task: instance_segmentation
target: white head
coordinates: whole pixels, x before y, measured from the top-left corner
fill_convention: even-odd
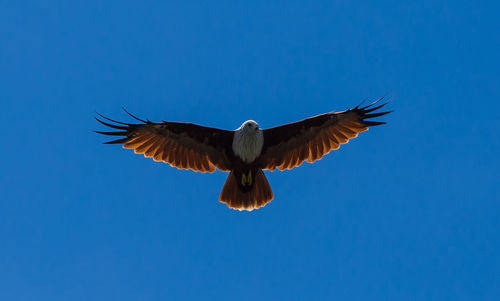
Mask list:
[[[260,155],[263,145],[263,130],[261,130],[256,122],[252,120],[248,120],[243,123],[235,132],[232,147],[235,154],[240,157],[243,161],[248,163],[252,162]]]
[[[253,132],[257,132],[258,129],[259,131],[259,125],[253,120],[246,120],[237,130],[237,131],[241,131],[249,133]]]

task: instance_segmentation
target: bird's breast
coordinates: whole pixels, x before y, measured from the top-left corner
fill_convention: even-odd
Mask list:
[[[236,131],[234,135],[233,142],[232,146],[234,154],[246,163],[250,163],[254,161],[261,153],[263,146],[263,134],[262,130],[255,131],[257,132],[250,133],[243,131]]]

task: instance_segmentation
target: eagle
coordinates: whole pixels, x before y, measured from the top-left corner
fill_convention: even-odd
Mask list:
[[[121,137],[103,144],[122,144],[124,148],[133,149],[135,153],[161,161],[179,169],[188,169],[201,172],[213,172],[218,169],[229,173],[218,200],[233,209],[250,211],[264,206],[273,199],[273,193],[263,170],[286,170],[299,166],[305,161],[311,163],[320,159],[331,151],[336,149],[370,127],[385,124],[385,122],[369,120],[387,114],[393,111],[380,112],[378,110],[388,103],[377,104],[382,98],[362,108],[361,104],[345,111],[325,113],[299,121],[265,129],[261,129],[255,120],[248,120],[235,130],[226,130],[189,123],[164,121],[156,122],[141,119],[124,110],[129,115],[141,123],[125,123],[114,120],[97,113],[101,118],[95,117],[96,121],[116,131],[93,131],[99,134]]]

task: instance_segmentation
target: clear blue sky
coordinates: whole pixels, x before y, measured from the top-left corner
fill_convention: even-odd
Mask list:
[[[493,1],[218,1],[43,1],[0,1],[0,93],[2,129],[0,183],[0,300],[467,300],[498,300],[500,289],[500,176],[500,133],[498,126],[500,105],[499,4]],[[276,198],[264,208],[250,213],[231,210],[217,200],[227,173],[204,174],[178,170],[120,148],[101,144],[105,139],[90,131],[102,129],[93,118],[95,111],[129,122],[121,107],[150,120],[186,121],[233,130],[249,118],[266,128],[328,111],[346,109],[366,98],[373,100],[388,92],[395,112],[383,118],[389,124],[370,130],[315,164],[306,164],[292,171],[267,173]]]

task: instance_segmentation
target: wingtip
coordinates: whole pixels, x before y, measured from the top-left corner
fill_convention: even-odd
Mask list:
[[[380,117],[388,114],[394,111],[393,110],[383,111],[384,112],[377,111],[392,101],[388,100],[381,104],[378,103],[387,97],[387,93],[375,101],[363,107],[358,106],[353,109],[357,110],[363,120],[364,124],[369,127],[374,126],[386,124],[386,122],[376,121],[370,121],[366,119],[368,119]]]
[[[114,132],[100,131],[93,131],[96,133],[104,135],[113,136],[127,136],[128,132],[129,131],[118,131]]]
[[[365,119],[374,118],[386,115],[392,112],[393,111],[384,111],[386,112],[382,112],[370,114],[366,114],[363,116]]]
[[[367,99],[368,98],[364,98],[358,105],[353,108],[355,110],[359,108]]]
[[[386,122],[370,121],[364,121],[364,124],[369,127],[381,125],[387,124]]]
[[[367,108],[371,107],[383,100],[387,98],[388,92],[385,93],[385,94],[376,100],[372,103],[364,107]],[[381,105],[385,105],[391,101],[389,100],[388,100],[383,104]]]
[[[127,114],[133,118],[144,123],[150,123],[150,121],[148,120],[144,120],[137,117],[132,114],[125,109],[125,107],[122,107],[122,110]]]
[[[105,144],[122,144],[128,141],[129,139],[129,137],[124,137],[126,138],[122,138],[110,141],[104,142],[102,143]]]
[[[124,125],[128,126],[132,125],[131,124],[118,121],[107,117],[97,112],[94,112],[100,117],[107,120],[115,123]],[[97,120],[101,122],[97,117],[93,117]]]
[[[125,126],[114,125],[103,121],[96,117],[94,117],[98,122],[104,125],[115,129],[126,130],[129,128],[129,125]],[[106,119],[108,119],[107,117]],[[120,124],[122,124],[121,122]]]

